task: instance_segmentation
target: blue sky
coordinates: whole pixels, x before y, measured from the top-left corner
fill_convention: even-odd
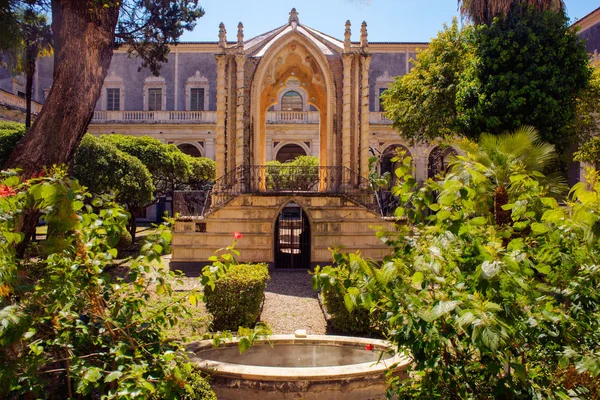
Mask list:
[[[352,24],[352,41],[358,41],[360,25],[363,20],[368,23],[369,41],[426,42],[440,30],[444,22],[449,22],[458,14],[456,0],[280,0],[276,1],[256,0],[199,0],[206,13],[199,21],[194,31],[185,33],[181,41],[218,41],[218,24],[224,21],[228,34],[228,40],[236,40],[237,24],[241,21],[244,25],[245,38],[247,39],[284,24],[287,20],[291,8],[295,7],[299,13],[300,22],[311,27],[338,38],[343,39],[345,21],[349,19]],[[600,5],[597,0],[565,0],[569,17],[573,20],[579,19],[596,9]]]

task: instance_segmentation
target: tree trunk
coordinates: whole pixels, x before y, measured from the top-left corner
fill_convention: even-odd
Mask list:
[[[120,5],[116,0],[100,2],[76,0],[52,0],[52,26],[54,35],[55,65],[54,81],[43,109],[24,138],[19,143],[7,162],[5,168],[21,168],[23,177],[28,177],[38,172],[44,167],[68,163],[71,159],[92,118],[93,112],[112,58],[115,38],[115,30],[118,19]],[[19,230],[29,237],[38,219],[25,217]],[[108,3],[110,7],[103,7],[102,3]]]
[[[32,93],[33,79],[35,74],[36,66],[36,57],[35,50],[32,45],[27,47],[26,54],[26,92],[25,90],[26,98],[26,115],[25,126],[28,130],[31,126],[31,111]]]
[[[494,196],[494,211],[495,221],[496,225],[503,226],[508,225],[512,222],[511,211],[509,210],[505,210],[501,207],[508,204],[509,197],[506,188],[501,185],[495,190]]]

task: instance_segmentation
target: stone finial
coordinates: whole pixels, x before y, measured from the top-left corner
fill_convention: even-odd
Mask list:
[[[242,22],[239,22],[238,27],[237,39],[237,43],[238,47],[243,47],[244,35],[243,30],[243,26]]]
[[[290,24],[294,22],[297,23],[299,23],[299,20],[298,13],[295,8],[292,8],[291,13],[290,11],[289,22]]]
[[[368,36],[367,29],[367,23],[364,21],[363,20],[361,27],[360,41],[360,45],[362,48],[366,48],[368,47],[368,43],[367,36]]]
[[[223,22],[221,22],[219,26],[219,47],[224,48],[226,47],[227,43],[226,31],[225,26]]]
[[[350,51],[351,43],[351,25],[350,20],[347,20],[345,25],[344,42],[344,51],[346,52]]]

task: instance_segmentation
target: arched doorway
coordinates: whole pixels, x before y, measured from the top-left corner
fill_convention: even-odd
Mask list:
[[[447,173],[449,169],[451,160],[456,157],[457,153],[455,149],[450,146],[445,147],[441,147],[437,146],[430,153],[428,159],[428,173],[427,177],[433,179],[439,175]]]
[[[287,144],[282,147],[277,153],[276,160],[282,163],[289,162],[287,161],[292,161],[296,158],[300,156],[307,156],[306,151],[300,146],[296,144]]]
[[[395,170],[397,167],[397,162],[391,161],[396,157],[403,153],[406,156],[411,156],[410,151],[405,146],[398,144],[387,146],[384,150],[380,160],[380,174],[382,175],[388,172],[392,175],[392,181],[395,182]]]
[[[275,224],[275,253],[274,257],[276,269],[310,268],[310,227],[308,219],[303,209],[296,203],[290,202],[281,210]]]
[[[182,143],[177,145],[178,148],[184,153],[191,156],[196,157],[201,157],[202,155],[200,151],[197,147],[192,144],[188,143]]]

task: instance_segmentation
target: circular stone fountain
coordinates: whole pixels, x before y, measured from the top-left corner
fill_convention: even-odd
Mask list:
[[[273,335],[268,340],[255,342],[254,346],[243,354],[239,353],[237,342],[233,340],[222,347],[214,348],[211,340],[192,344],[189,349],[193,354],[191,359],[204,371],[211,375],[211,385],[219,400],[281,399],[332,400],[336,399],[353,400],[384,399],[387,387],[385,374],[390,367],[394,376],[403,376],[410,362],[408,358],[395,353],[389,343],[381,340],[351,337],[316,335],[300,338],[290,335]]]

